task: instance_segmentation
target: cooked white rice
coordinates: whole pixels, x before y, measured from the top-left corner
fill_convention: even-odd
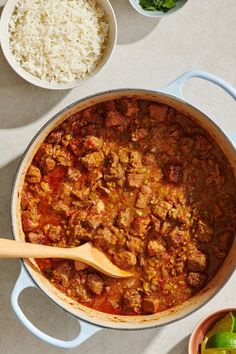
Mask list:
[[[66,83],[83,78],[90,74],[100,62],[104,53],[106,46],[108,34],[108,25],[105,19],[105,14],[103,9],[97,5],[95,0],[20,0],[16,7],[9,23],[9,31],[10,47],[12,52],[16,59],[26,71],[39,78],[52,83]]]

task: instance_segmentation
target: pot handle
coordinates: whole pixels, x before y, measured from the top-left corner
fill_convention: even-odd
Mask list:
[[[200,78],[211,82],[222,88],[224,90],[231,96],[236,100],[236,90],[230,85],[226,82],[220,78],[212,74],[202,71],[190,71],[183,74],[176,79],[167,86],[159,91],[165,93],[184,99],[183,92],[182,93],[183,87],[184,85],[187,80],[191,78]]]
[[[34,287],[38,289],[25,270],[22,265],[21,272],[16,283],[11,296],[11,302],[13,309],[17,316],[20,321],[24,324],[27,329],[40,339],[48,343],[61,348],[74,348],[78,346],[91,336],[98,331],[102,329],[102,328],[96,326],[88,323],[78,319],[80,326],[80,332],[78,336],[72,340],[68,341],[61,340],[48,335],[40,330],[32,324],[22,311],[19,305],[18,300],[20,293],[25,289],[30,287]]]

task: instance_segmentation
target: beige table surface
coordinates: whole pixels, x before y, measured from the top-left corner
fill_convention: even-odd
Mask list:
[[[189,0],[188,4],[177,14],[163,20],[149,19],[137,14],[131,7],[127,0],[111,0],[118,18],[119,34],[118,43],[111,61],[102,73],[85,86],[70,91],[52,92],[34,87],[24,81],[13,72],[0,51],[0,235],[10,238],[9,213],[9,200],[12,181],[19,159],[35,132],[59,109],[79,98],[107,89],[125,87],[135,87],[155,89],[163,87],[183,72],[190,70],[205,70],[221,77],[236,88],[236,0]],[[139,354],[182,354],[186,353],[190,333],[200,318],[212,310],[224,307],[236,306],[236,273],[218,295],[205,306],[190,316],[178,322],[162,328],[136,332],[125,332],[109,330],[101,330],[78,348],[67,351],[71,353],[102,354]],[[40,341],[27,331],[17,319],[10,306],[10,296],[21,266],[17,260],[1,260],[0,265],[0,354],[47,354],[65,353],[66,350],[58,349]],[[36,290],[27,290],[21,297],[21,304],[32,321],[48,333],[62,339],[69,339],[76,335],[79,327],[76,321],[50,302]],[[184,92],[187,99],[212,116],[223,130],[236,132],[236,103],[220,89],[204,81],[194,79],[187,83]]]

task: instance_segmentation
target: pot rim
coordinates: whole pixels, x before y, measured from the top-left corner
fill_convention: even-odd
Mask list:
[[[199,109],[182,98],[170,93],[163,92],[160,90],[154,90],[135,88],[120,88],[116,89],[112,89],[103,91],[90,95],[86,96],[71,103],[56,113],[41,127],[28,144],[18,164],[12,184],[10,202],[10,225],[13,239],[18,239],[15,235],[14,224],[15,206],[13,202],[14,200],[14,193],[17,188],[17,182],[20,170],[31,147],[37,139],[47,127],[59,117],[75,106],[94,98],[105,96],[111,94],[118,94],[124,92],[124,95],[130,94],[137,95],[141,93],[145,94],[155,95],[157,94],[178,102],[194,110],[209,120],[216,130],[220,133],[235,152],[236,148],[232,142],[220,127],[207,115]],[[186,313],[179,315],[175,318],[164,323],[159,324],[151,323],[149,324],[145,323],[145,326],[129,323],[130,328],[126,326],[122,327],[122,323],[120,322],[118,327],[114,321],[114,326],[110,325],[101,324],[99,318],[98,321],[92,319],[90,320],[88,315],[82,316],[73,313],[68,309],[57,302],[49,293],[44,290],[29,270],[30,267],[25,260],[21,258],[20,261],[30,278],[39,290],[58,306],[71,315],[80,320],[99,327],[118,330],[141,330],[161,327],[175,322],[181,320],[190,315],[204,306],[217,294],[218,294],[230,279],[236,267],[236,265],[232,269],[219,287],[205,300],[201,303],[194,306],[194,308]],[[200,294],[205,288],[196,293]],[[140,319],[145,316],[139,315]],[[134,317],[125,315],[124,317]]]

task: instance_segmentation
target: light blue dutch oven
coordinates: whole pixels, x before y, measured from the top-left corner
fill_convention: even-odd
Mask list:
[[[164,325],[180,319],[190,314],[202,306],[208,301],[221,289],[235,269],[236,259],[236,236],[233,245],[221,268],[208,285],[193,297],[181,305],[166,311],[147,316],[121,316],[108,314],[96,311],[77,303],[55,288],[40,273],[34,260],[22,260],[21,273],[13,290],[11,300],[13,309],[21,322],[36,336],[46,342],[62,348],[72,348],[79,345],[95,333],[103,328],[134,330],[151,328]],[[166,87],[158,91],[153,91],[138,89],[126,89],[114,90],[100,93],[75,102],[61,111],[45,124],[33,139],[27,148],[22,158],[15,177],[12,193],[11,208],[11,223],[14,240],[24,240],[20,217],[20,196],[25,174],[32,159],[39,146],[51,130],[75,112],[104,101],[112,99],[117,99],[123,96],[133,97],[151,100],[166,104],[188,115],[209,132],[211,136],[220,146],[231,165],[236,179],[236,156],[235,149],[229,137],[207,116],[196,108],[185,101],[182,92],[183,85],[188,79],[196,77],[209,81],[220,87],[236,100],[236,90],[220,78],[202,71],[192,71],[182,75]],[[34,287],[40,290],[62,308],[77,318],[81,326],[81,330],[77,337],[69,342],[51,337],[34,326],[24,314],[18,303],[19,294],[28,287]]]

